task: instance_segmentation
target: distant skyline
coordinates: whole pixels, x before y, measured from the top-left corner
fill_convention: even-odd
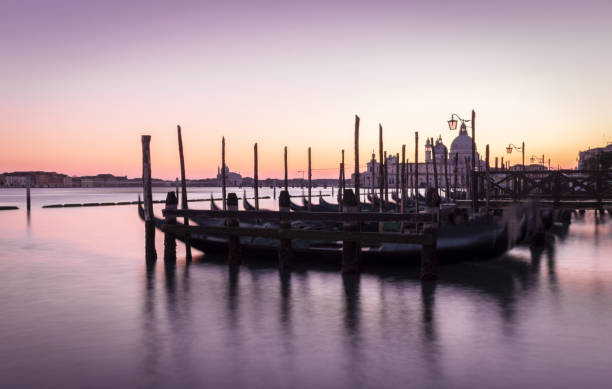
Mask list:
[[[227,137],[227,166],[246,176],[252,176],[252,143],[259,142],[261,177],[281,177],[283,145],[288,145],[290,177],[306,167],[307,147],[312,146],[313,168],[337,168],[343,147],[349,165],[353,160],[353,116],[361,116],[360,161],[365,164],[376,147],[379,121],[385,129],[385,148],[394,155],[406,143],[409,160],[414,158],[414,131],[420,131],[420,158],[426,137],[442,136],[447,146],[458,133],[449,131],[446,122],[452,112],[468,117],[472,108],[477,114],[476,139],[479,153],[490,143],[492,156],[507,157],[505,145],[526,142],[526,160],[532,155],[551,157],[553,166],[575,167],[578,151],[603,145],[612,139],[612,124],[609,111],[612,104],[612,1],[412,2],[311,1],[299,3],[264,1],[205,2],[201,1],[0,1],[0,35],[2,87],[0,91],[0,171],[52,170],[78,176],[102,172],[134,177],[141,176],[141,134],[150,134],[153,176],[172,180],[179,175],[176,124],[183,126],[187,177],[213,177],[220,162],[221,136]],[[314,171],[314,178],[337,177],[337,170]],[[512,164],[520,162],[520,152],[510,154]]]

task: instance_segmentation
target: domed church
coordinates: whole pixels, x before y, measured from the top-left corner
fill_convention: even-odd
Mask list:
[[[445,159],[448,171],[449,186],[454,187],[465,188],[467,177],[472,167],[472,139],[468,134],[466,126],[462,124],[458,136],[452,141],[449,152],[440,135],[433,143],[428,137],[425,143],[425,162],[419,162],[416,168],[414,162],[407,162],[408,187],[413,187],[415,168],[418,169],[418,187],[435,186],[433,158],[435,153],[435,162],[438,178],[438,187],[444,188],[446,184],[445,177]],[[366,169],[360,176],[363,187],[373,190],[378,187],[381,170],[380,165],[376,160],[374,151]],[[386,166],[388,181],[391,188],[395,186],[397,174],[401,164],[397,156],[389,155],[386,161]],[[480,160],[479,155],[476,151],[476,169],[484,168],[485,162]],[[457,182],[455,185],[455,169],[456,171]]]

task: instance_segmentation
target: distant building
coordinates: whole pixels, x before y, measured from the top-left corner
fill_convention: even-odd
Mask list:
[[[26,185],[27,176],[23,175],[14,175],[10,173],[9,173],[5,175],[5,185],[8,187],[25,187]]]
[[[612,143],[604,147],[600,147],[591,149],[584,151],[579,152],[579,156],[578,167],[579,170],[585,170],[594,169],[597,163],[596,160],[599,157],[603,156],[604,153],[612,153]]]
[[[230,171],[228,166],[226,164],[225,168],[226,186],[234,186],[232,187],[242,186],[242,176],[238,173],[232,172]],[[218,168],[217,178],[217,182],[220,187],[222,184],[222,177],[221,170],[222,169]]]
[[[424,162],[415,163],[411,162],[406,164],[407,185],[414,188],[414,181],[415,173],[418,173],[418,183],[419,187],[435,186],[434,163],[438,178],[438,187],[445,187],[445,159],[448,171],[449,183],[451,187],[455,187],[455,175],[457,178],[456,187],[464,188],[466,184],[466,178],[472,166],[472,138],[468,135],[466,127],[462,126],[458,135],[451,144],[449,152],[440,135],[433,145],[429,139],[425,142]],[[367,164],[366,172],[360,173],[360,183],[363,188],[379,188],[381,171],[380,163],[376,161],[375,153],[373,151],[371,160]],[[398,169],[401,175],[401,161],[398,161],[397,156],[388,156],[386,162],[388,188],[393,188],[397,186],[396,182]],[[476,170],[485,169],[485,161],[481,160],[476,151]],[[350,183],[354,184],[354,174],[352,174]],[[435,162],[433,157],[435,152]]]

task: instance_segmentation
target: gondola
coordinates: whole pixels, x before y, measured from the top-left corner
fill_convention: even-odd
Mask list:
[[[507,224],[503,223],[490,224],[483,218],[478,218],[466,224],[456,225],[443,225],[438,229],[437,252],[438,263],[447,263],[465,260],[481,260],[499,256],[509,249],[514,243],[509,237]],[[364,266],[413,265],[420,265],[421,245],[412,244],[385,243],[372,245],[362,244],[361,260]],[[291,241],[295,260],[302,263],[319,263],[333,265],[340,265],[342,258],[342,242],[318,240],[296,240]],[[242,256],[253,260],[277,260],[278,239],[247,237],[240,237]],[[193,233],[190,237],[191,247],[205,253],[222,255],[227,253],[228,237]],[[292,223],[292,229],[318,229],[317,225],[298,221]],[[223,225],[223,219],[208,218],[200,221],[205,225]],[[161,230],[164,219],[155,218],[156,227]],[[140,202],[138,208],[140,217],[144,220],[144,210]],[[255,227],[267,227],[267,223],[260,226],[253,224],[248,226]],[[241,225],[247,225],[246,222],[241,221]],[[184,239],[178,236],[179,241]]]
[[[246,196],[246,191],[244,191],[243,198],[243,208],[244,210],[255,211],[256,209],[256,207],[249,203]]]
[[[221,208],[216,205],[215,200],[212,193],[211,192],[210,199],[210,209],[215,211],[219,211],[222,210]]]

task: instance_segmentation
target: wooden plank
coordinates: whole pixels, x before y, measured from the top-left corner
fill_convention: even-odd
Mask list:
[[[165,232],[181,235],[189,233],[193,236],[194,234],[213,235],[240,236],[265,237],[263,238],[285,239],[318,240],[331,241],[349,241],[373,243],[393,243],[416,244],[431,244],[434,239],[433,234],[425,233],[398,233],[354,232],[319,230],[308,230],[265,228],[243,227],[207,226],[164,225],[161,229]]]
[[[230,217],[269,220],[278,220],[282,219],[289,220],[342,222],[346,221],[367,222],[392,221],[403,221],[416,223],[421,222],[434,222],[436,218],[435,214],[425,213],[414,214],[388,213],[360,212],[345,213],[333,212],[314,212],[310,213],[302,212],[289,212],[267,211],[263,210],[257,211],[223,211],[201,210],[171,210],[163,209],[163,215],[198,217],[225,218]]]

